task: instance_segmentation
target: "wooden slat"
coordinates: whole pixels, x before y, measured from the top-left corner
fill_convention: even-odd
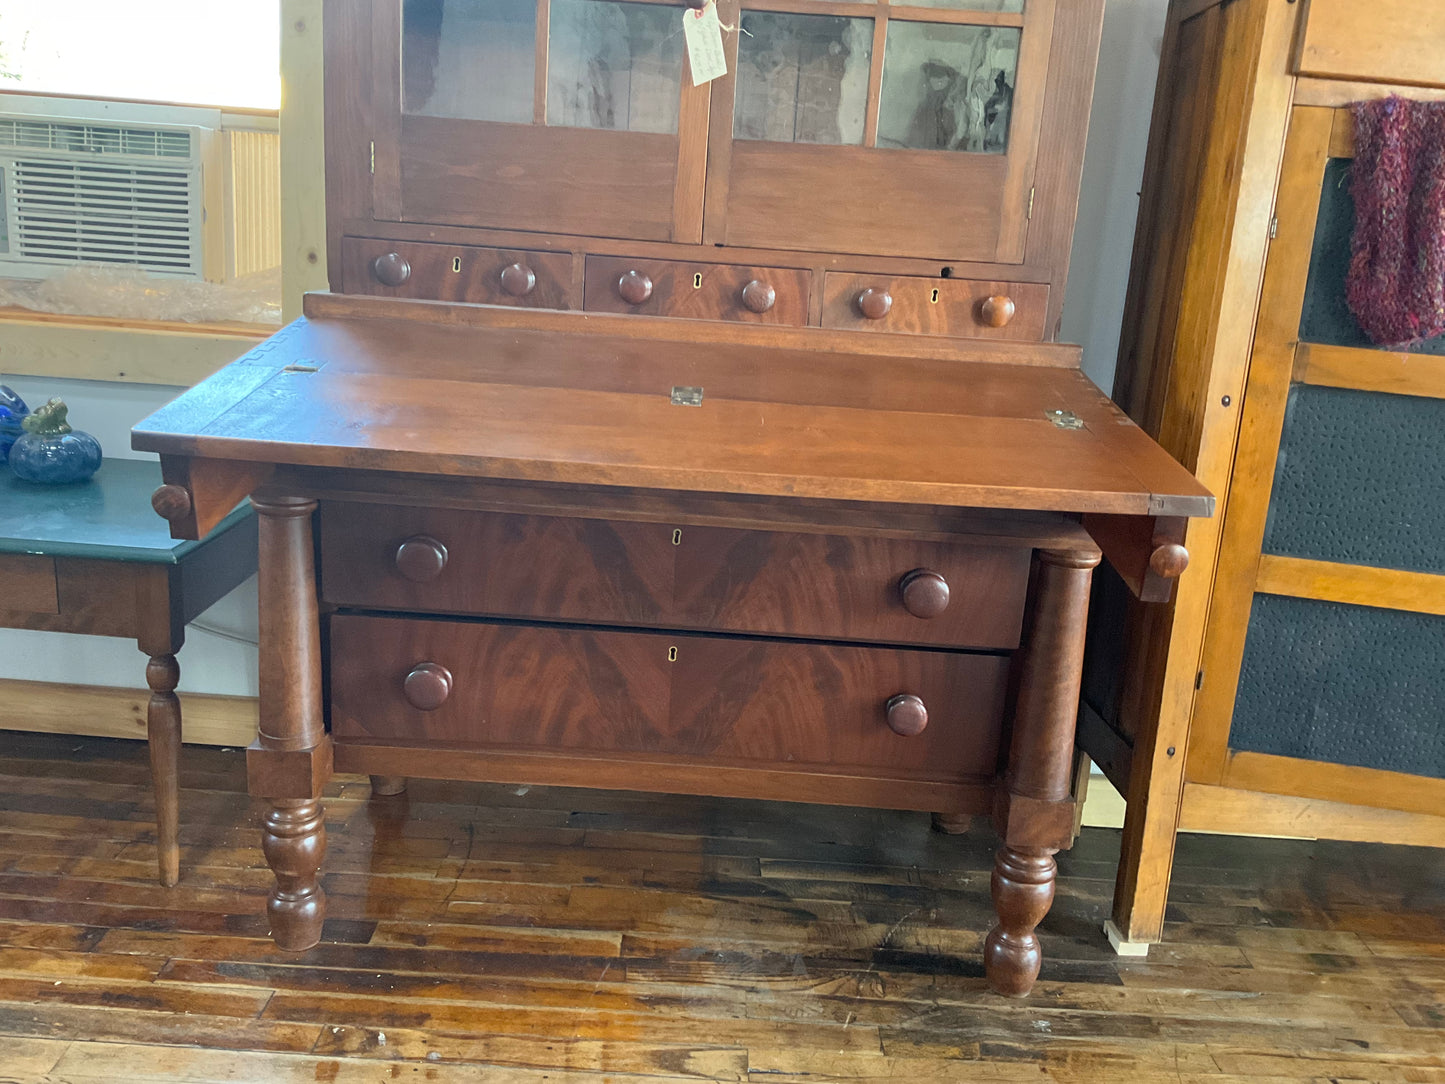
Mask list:
[[[1331,132],[1329,157],[1354,158],[1354,126],[1352,114],[1348,108],[1336,108]]]
[[[1302,343],[1298,346],[1293,379],[1308,384],[1374,392],[1445,399],[1445,357],[1365,348]]]
[[[146,738],[149,691],[107,687],[57,684],[0,679],[0,729],[47,733],[142,739]],[[255,738],[258,709],[254,698],[189,694],[182,690],[183,742],[244,748]],[[136,675],[143,673],[144,658],[136,654]]]
[[[1445,847],[1445,817],[1317,799],[1198,784],[1186,784],[1180,818],[1180,831],[1224,833],[1237,836],[1282,836],[1424,846]]]
[[[1445,88],[1415,87],[1403,91],[1399,86],[1381,82],[1366,82],[1302,77],[1296,80],[1295,105],[1343,108],[1356,101],[1375,100],[1398,94],[1419,100],[1445,100]]]
[[[281,218],[281,264],[283,317],[289,321],[300,314],[303,295],[310,290],[325,289],[328,281],[328,254],[325,145],[326,141],[325,115],[322,106],[324,81],[322,23],[323,0],[286,0],[280,19],[280,63],[285,75],[286,88],[279,119],[280,138],[286,150],[280,164]]]
[[[1445,575],[1440,575],[1278,556],[1266,554],[1260,557],[1256,590],[1265,593],[1445,616]]]
[[[1435,4],[1422,4],[1417,0],[1373,0],[1365,5],[1356,0],[1310,0],[1295,69],[1299,74],[1319,78],[1439,87],[1445,84],[1445,69],[1440,62],[1445,51],[1445,15]]]
[[[1438,816],[1445,807],[1445,780],[1388,771],[1249,752],[1231,752],[1223,778],[1223,785],[1231,788],[1412,812]]]

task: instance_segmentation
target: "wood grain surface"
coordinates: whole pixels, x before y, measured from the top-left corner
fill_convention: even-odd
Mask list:
[[[1032,1000],[1021,1004],[986,993],[976,949],[991,916],[985,892],[995,841],[985,828],[958,837],[929,832],[927,814],[417,781],[401,797],[371,801],[365,776],[336,777],[326,795],[332,842],[327,883],[333,912],[321,944],[297,956],[272,946],[260,908],[267,886],[238,752],[189,750],[182,772],[181,884],[167,891],[153,882],[146,755],[138,744],[23,735],[0,748],[0,1033],[7,1079],[82,1084],[424,1080],[446,1084],[668,1084],[717,1080],[814,1084],[821,1080],[1083,1084],[1316,1084],[1323,1080],[1427,1084],[1445,1079],[1443,852],[1352,844],[1182,836],[1163,943],[1144,960],[1115,957],[1099,932],[1112,889],[1118,834],[1089,828],[1060,860],[1058,900],[1040,932],[1046,959]]]

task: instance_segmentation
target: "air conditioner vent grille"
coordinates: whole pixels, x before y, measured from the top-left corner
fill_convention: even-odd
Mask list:
[[[4,118],[0,122],[0,147],[27,150],[50,150],[69,153],[119,154],[155,158],[189,158],[191,151],[191,135],[190,131],[66,122]]]
[[[196,272],[193,202],[194,185],[189,170],[42,159],[15,159],[9,169],[15,215],[10,224],[12,250],[21,257],[49,261],[135,264],[155,272]]]

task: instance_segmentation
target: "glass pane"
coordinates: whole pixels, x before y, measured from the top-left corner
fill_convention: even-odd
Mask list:
[[[887,35],[877,144],[881,147],[1002,153],[1006,152],[1021,33],[1014,28],[890,21]]]
[[[520,123],[532,122],[536,15],[534,0],[404,0],[402,45],[403,110],[411,114]]]
[[[1024,8],[1024,0],[893,0],[901,6],[910,6],[944,8],[991,12],[1012,13],[1021,13]]]
[[[1300,329],[1301,341],[1352,347],[1376,348],[1357,322],[1346,301],[1346,279],[1351,257],[1351,237],[1356,216],[1350,189],[1350,159],[1334,158],[1327,161]],[[1445,335],[1405,347],[1403,352],[1445,355]]]
[[[613,2],[609,0],[552,0],[550,8],[547,115],[548,125],[663,133],[677,132],[684,43],[681,26],[681,8],[669,5]]]
[[[1445,617],[1261,594],[1254,598],[1229,744],[1235,749],[1445,778],[1445,667]]]
[[[742,15],[733,134],[739,139],[822,144],[861,144],[863,138],[874,22],[870,19],[747,11]]]

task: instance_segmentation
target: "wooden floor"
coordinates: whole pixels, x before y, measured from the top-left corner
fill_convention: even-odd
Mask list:
[[[1014,1003],[986,993],[977,959],[988,906],[989,832],[954,839],[930,833],[925,816],[765,803],[419,782],[402,798],[370,800],[365,779],[338,778],[328,800],[330,915],[323,944],[303,955],[280,954],[267,939],[261,900],[268,884],[239,752],[187,748],[183,778],[183,883],[170,891],[156,885],[145,754],[140,743],[0,733],[0,1082],[255,1082],[484,1081],[499,1084],[635,1084],[686,1081],[1078,1081],[1082,1082],[1445,1081],[1445,851],[1187,836],[1181,843],[1167,941],[1144,960],[1116,959],[1099,933],[1113,885],[1118,833],[1092,828],[1062,860],[1058,903],[1042,930],[1048,962],[1032,999]]]

